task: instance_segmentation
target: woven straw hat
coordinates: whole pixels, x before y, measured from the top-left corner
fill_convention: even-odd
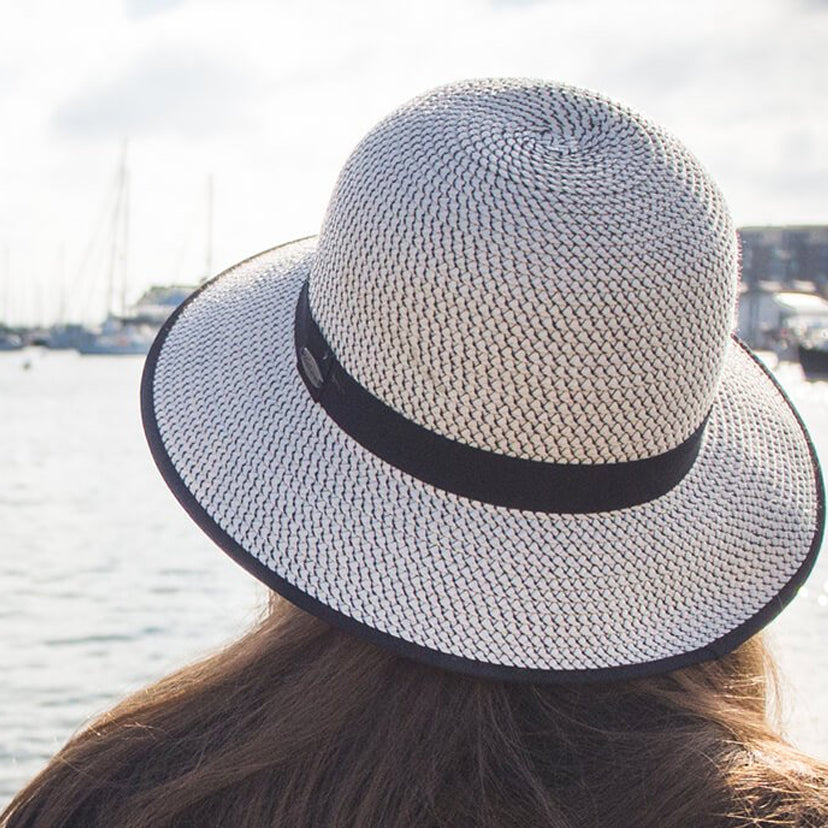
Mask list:
[[[173,492],[206,533],[254,576],[308,611],[408,657],[472,674],[518,680],[557,681],[626,678],[675,668],[725,654],[762,627],[792,598],[814,562],[823,530],[823,490],[815,453],[800,419],[770,374],[731,333],[738,276],[737,238],[718,189],[690,152],[658,127],[600,95],[544,81],[499,80],[458,83],[418,97],[381,122],[357,147],[339,177],[320,236],[284,245],[240,263],[197,291],[162,328],[146,364],[142,393],[145,426],[154,457]]]

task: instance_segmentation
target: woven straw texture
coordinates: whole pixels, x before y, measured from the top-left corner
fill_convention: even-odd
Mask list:
[[[767,376],[740,347],[732,346],[697,463],[681,483],[658,501],[613,513],[567,516],[520,512],[463,500],[412,479],[381,461],[346,436],[310,398],[296,370],[292,326],[295,302],[311,263],[313,245],[306,243],[259,257],[219,279],[188,306],[169,333],[156,367],[154,393],[159,428],[171,460],[188,488],[219,526],[262,563],[310,596],[362,623],[425,647],[489,663],[549,669],[585,669],[651,661],[702,647],[739,625],[765,605],[800,567],[815,530],[816,495],[810,455],[798,422]]]
[[[737,278],[736,236],[719,192],[694,158],[672,138],[624,108],[592,93],[542,83],[494,81],[455,85],[415,100],[382,122],[358,147],[344,168],[329,207],[311,277],[311,304],[315,319],[351,377],[405,417],[447,437],[495,452],[548,462],[589,463],[636,460],[664,452],[688,438],[709,410],[731,325]]]
[[[703,649],[755,617],[800,572],[820,531],[820,490],[808,439],[790,405],[761,366],[729,336],[734,289],[734,235],[719,195],[692,157],[656,128],[597,96],[547,84],[486,82],[441,89],[390,116],[358,147],[337,185],[321,236],[270,251],[234,267],[199,292],[163,331],[153,355],[144,401],[159,438],[155,457],[219,531],[259,565],[316,602],[382,635],[472,663],[550,671],[593,671],[656,662]],[[691,471],[668,493],[641,506],[595,514],[543,514],[470,501],[428,485],[383,462],[344,433],[310,397],[296,369],[292,324],[300,288],[310,278],[312,312],[344,367],[366,388],[409,419],[455,440],[515,457],[583,464],[638,459],[668,450],[686,438],[710,412],[700,451]]]

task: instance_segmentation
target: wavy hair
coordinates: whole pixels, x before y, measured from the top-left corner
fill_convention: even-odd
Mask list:
[[[270,612],[251,632],[218,654],[186,668],[131,696],[76,735],[14,799],[0,819],[3,828],[218,826],[249,828],[268,826],[501,828],[615,826],[645,827],[828,826],[828,767],[798,754],[769,724],[768,699],[774,671],[758,637],[721,659],[646,679],[589,685],[525,685],[474,679],[407,661],[331,627],[278,599]]]

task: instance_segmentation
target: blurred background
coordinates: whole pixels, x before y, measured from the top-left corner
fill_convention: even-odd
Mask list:
[[[233,637],[256,616],[263,599],[259,588],[206,540],[173,501],[154,469],[143,441],[136,398],[144,352],[161,321],[200,281],[261,250],[317,231],[339,169],[359,138],[394,107],[433,86],[468,77],[527,76],[554,79],[604,92],[661,123],[691,148],[719,182],[741,232],[745,263],[740,331],[767,359],[807,420],[824,460],[828,460],[828,112],[828,2],[814,0],[698,0],[667,3],[650,0],[421,0],[417,3],[259,0],[31,0],[3,6],[0,29],[0,664],[0,805],[85,721],[115,699]],[[823,561],[791,607],[769,630],[787,679],[786,717],[794,743],[828,759],[828,568]]]

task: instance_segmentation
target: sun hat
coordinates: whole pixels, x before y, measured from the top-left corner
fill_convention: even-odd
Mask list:
[[[305,610],[409,658],[474,675],[524,681],[581,681],[642,676],[721,656],[766,625],[793,596],[814,563],[824,528],[824,494],[816,454],[798,414],[768,371],[731,332],[738,279],[738,241],[720,191],[692,154],[665,131],[604,96],[556,83],[530,80],[482,80],[451,84],[414,99],[383,120],[354,150],[336,184],[320,235],[271,249],[227,270],[192,295],[163,326],[148,357],[142,383],[142,414],[151,450],[165,480],[186,510],[216,543],[260,580]]]

